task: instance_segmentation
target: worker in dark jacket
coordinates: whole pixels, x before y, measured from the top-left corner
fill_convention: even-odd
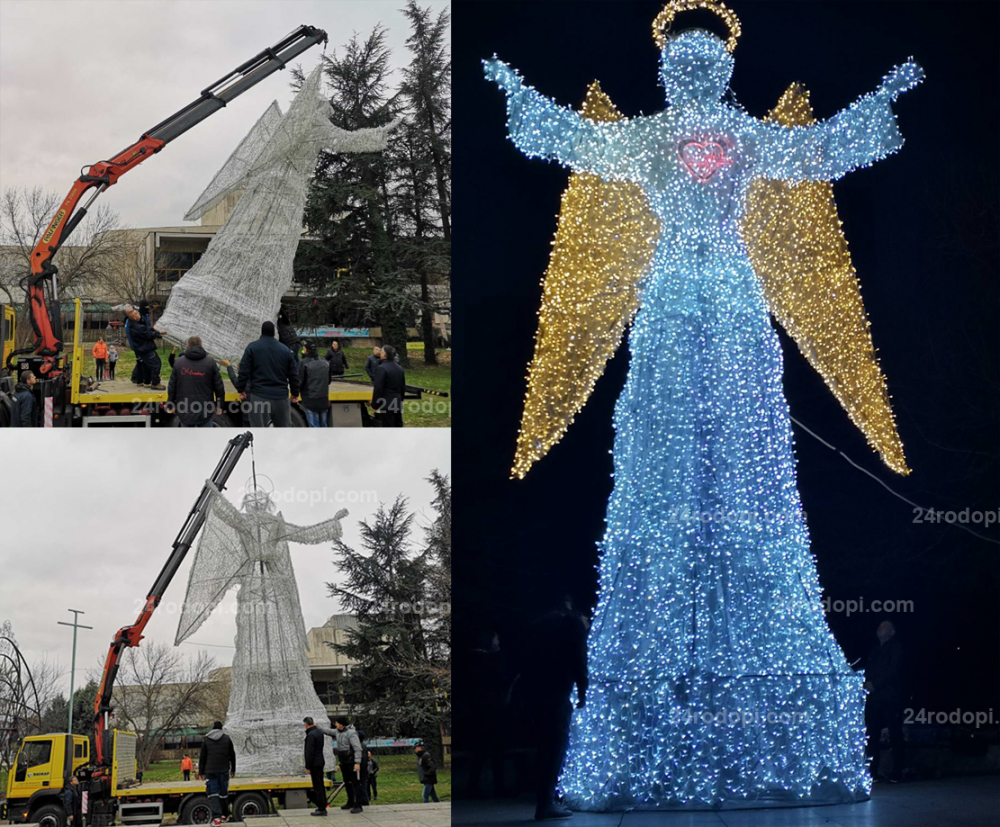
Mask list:
[[[139,385],[151,385],[148,367],[141,360],[137,358],[131,377],[131,383]],[[148,300],[141,300],[138,306],[139,321],[143,324],[150,326],[151,322],[150,306]],[[126,337],[130,348],[135,352],[135,342],[132,336],[130,328],[131,320],[129,316],[130,305],[125,305],[126,319],[124,325]]]
[[[206,790],[213,815],[213,827],[219,827],[223,820],[229,818],[228,786],[230,778],[235,776],[236,768],[236,757],[234,745],[229,736],[223,732],[221,721],[215,721],[212,730],[205,736],[200,753],[198,775],[206,781]]]
[[[316,808],[310,815],[317,816],[327,816],[327,799],[323,771],[325,766],[324,749],[324,734],[311,717],[305,717],[303,720],[306,730],[304,746],[304,758],[305,766],[311,777],[313,786],[312,790],[313,798]]]
[[[392,346],[387,345],[382,348],[382,358],[373,378],[374,389],[371,404],[376,421],[382,427],[403,427],[403,399],[405,387],[405,371],[395,360],[396,352]]]
[[[890,782],[901,780],[903,765],[903,744],[902,725],[903,701],[902,678],[903,655],[901,645],[895,636],[894,624],[890,621],[883,621],[876,629],[878,643],[868,656],[865,672],[865,687],[869,692],[866,705],[866,724],[868,732],[867,751],[870,757],[872,778],[884,778],[878,774],[881,734],[883,729],[888,729],[891,760]]]
[[[275,427],[291,427],[290,401],[297,402],[299,393],[299,379],[295,361],[289,348],[276,340],[274,322],[266,321],[261,325],[261,337],[247,346],[240,361],[240,369],[235,386],[241,398],[249,401],[249,426],[254,427],[266,427],[272,422]]]
[[[381,360],[381,348],[377,347],[373,347],[373,353],[367,357],[364,369],[369,378],[373,380],[374,379],[375,371]]]
[[[175,361],[168,385],[168,403],[177,413],[181,427],[213,427],[213,416],[222,410],[225,399],[225,390],[220,370],[215,361],[208,356],[198,336],[188,338],[186,351]]]
[[[349,368],[348,361],[345,352],[342,350],[338,341],[334,340],[331,345],[330,349],[326,355],[326,359],[330,365],[330,371],[332,376],[342,376]]]
[[[287,312],[283,309],[279,312],[278,319],[277,332],[279,342],[283,344],[291,350],[297,365],[300,357],[301,341],[295,329],[292,325]]]
[[[416,744],[415,751],[418,761],[418,781],[423,787],[423,803],[438,803],[439,799],[434,788],[437,783],[436,764],[431,754],[425,750],[421,744]]]
[[[128,331],[137,360],[142,362],[147,372],[143,377],[142,386],[157,390],[167,390],[160,382],[161,361],[157,351],[155,340],[161,337],[162,331],[157,330],[150,324],[144,324],[141,320],[138,310],[130,307],[125,310],[129,318]]]
[[[79,782],[77,776],[71,776],[62,791],[64,809],[68,819],[68,824],[75,827],[81,823],[81,799],[79,787]]]
[[[11,427],[36,427],[35,404],[33,388],[38,381],[32,371],[25,371],[21,376],[21,381],[16,384],[14,390],[14,401],[11,420]]]
[[[298,371],[302,402],[309,427],[327,427],[330,404],[329,397],[329,386],[331,379],[329,363],[324,359],[319,358],[315,343],[310,341],[305,344],[305,356],[299,364]]]
[[[378,791],[377,788],[377,776],[380,769],[379,764],[370,750],[367,753],[367,795],[370,802],[377,802]]]

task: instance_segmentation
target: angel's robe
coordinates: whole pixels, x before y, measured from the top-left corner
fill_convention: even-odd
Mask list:
[[[190,576],[175,645],[192,636],[231,588],[239,588],[236,603],[236,650],[232,666],[232,682],[225,730],[233,740],[237,754],[237,770],[240,775],[281,775],[303,773],[303,718],[308,715],[321,722],[328,720],[325,708],[316,693],[310,675],[306,632],[288,542],[315,544],[339,540],[345,509],[329,520],[313,526],[297,526],[286,522],[281,514],[260,507],[241,512],[213,488],[209,513],[201,534]],[[332,763],[333,756],[328,743],[326,759]]]

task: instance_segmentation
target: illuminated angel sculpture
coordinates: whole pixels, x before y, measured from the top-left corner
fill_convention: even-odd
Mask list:
[[[319,544],[341,538],[341,521],[348,513],[343,509],[333,518],[313,526],[299,527],[286,522],[267,494],[257,488],[246,495],[240,512],[209,483],[213,495],[209,513],[201,534],[175,641],[176,646],[196,632],[230,589],[238,587],[236,649],[232,667],[232,684],[225,729],[232,739],[239,757],[237,768],[240,776],[303,774],[303,717],[310,716],[322,724],[328,715],[312,684],[307,653],[307,638],[288,543]],[[332,764],[331,746],[327,743],[327,763]]]
[[[582,114],[552,102],[496,58],[484,70],[506,92],[509,137],[524,154],[560,162],[572,170],[543,291],[542,309],[513,474],[520,477],[559,440],[585,401],[630,322],[631,364],[614,416],[614,478],[601,554],[598,603],[588,646],[591,672],[586,707],[575,712],[560,788],[571,807],[587,810],[811,804],[859,800],[871,789],[864,756],[863,677],[852,671],[828,627],[796,483],[790,415],[782,389],[782,353],[768,313],[776,315],[890,468],[908,472],[828,182],[893,153],[903,144],[889,103],[923,78],[913,61],[893,69],[878,88],[825,122],[814,122],[804,89],[790,87],[768,119],[759,120],[725,100],[740,25],[732,11],[716,0],[673,0],[653,22],[668,108],[649,117],[622,118],[596,85],[590,89]],[[727,41],[701,29],[673,31],[675,14],[693,8],[710,9],[727,23]]]
[[[330,124],[331,108],[321,95],[322,64],[307,77],[284,116],[274,101],[226,162],[184,218],[196,221],[228,198],[239,198],[234,211],[195,266],[172,288],[168,303],[157,327],[167,330],[168,338],[182,344],[192,335],[200,336],[207,351],[216,357],[240,357],[247,344],[259,337],[261,321],[276,319],[281,300],[293,283],[293,262],[300,237],[309,181],[321,149],[337,153],[364,153],[384,150],[395,121],[384,127],[347,131]]]

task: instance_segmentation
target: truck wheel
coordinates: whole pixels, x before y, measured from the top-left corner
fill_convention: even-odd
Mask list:
[[[60,805],[54,804],[47,804],[37,809],[31,813],[29,819],[32,823],[36,823],[41,827],[65,827],[66,823],[66,814],[64,809]]]
[[[212,821],[213,817],[207,795],[199,795],[191,799],[184,805],[180,814],[179,823],[184,824],[208,824]]]
[[[269,809],[267,801],[262,794],[255,792],[246,792],[241,794],[236,798],[231,820],[238,822],[243,822],[246,817],[268,815]]]

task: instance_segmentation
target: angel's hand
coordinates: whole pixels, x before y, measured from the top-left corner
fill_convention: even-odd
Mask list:
[[[910,58],[906,63],[896,66],[886,75],[876,94],[888,97],[891,101],[895,101],[899,95],[915,87],[921,83],[925,76],[924,69]]]
[[[334,519],[341,520],[348,516],[348,509],[341,509],[335,515]]]
[[[508,64],[495,57],[491,60],[483,60],[484,74],[487,80],[493,81],[507,93],[512,94],[520,90],[524,84],[518,72]]]

